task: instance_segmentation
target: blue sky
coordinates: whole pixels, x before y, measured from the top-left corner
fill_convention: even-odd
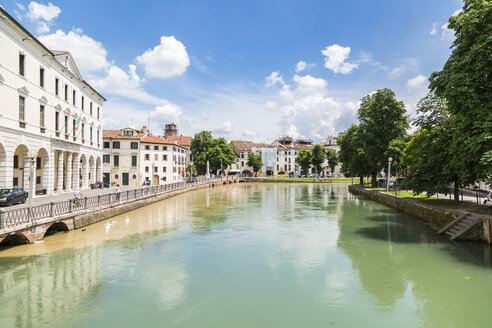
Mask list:
[[[403,100],[410,115],[414,115],[416,102],[426,94],[427,78],[433,71],[440,70],[450,53],[453,35],[445,26],[449,17],[463,6],[459,0],[372,1],[357,0],[334,1],[231,1],[145,1],[128,3],[119,1],[69,1],[33,2],[20,1],[2,1],[1,5],[51,49],[70,50],[84,77],[109,100],[104,107],[104,128],[140,127],[150,121],[150,129],[160,135],[165,122],[176,122],[182,134],[191,135],[205,128],[229,139],[269,141],[284,134],[322,141],[327,135],[337,134],[356,121],[357,105],[363,96],[380,88],[389,88],[395,91],[398,99]]]

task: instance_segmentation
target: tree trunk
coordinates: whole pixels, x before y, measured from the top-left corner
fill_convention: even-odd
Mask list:
[[[454,186],[454,198],[455,202],[459,203],[459,198],[460,190],[458,182],[455,179]]]
[[[378,187],[377,182],[377,173],[373,173],[371,176],[371,184],[373,188],[377,188]]]
[[[363,185],[364,185],[364,177],[362,176],[359,177],[360,181],[360,184]]]

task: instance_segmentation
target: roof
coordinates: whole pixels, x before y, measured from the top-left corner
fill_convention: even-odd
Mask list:
[[[122,131],[127,129],[122,129],[120,130],[103,130],[103,139],[131,139],[138,140],[142,138],[145,134],[144,132],[136,130],[133,131],[137,132],[132,136],[127,136],[123,135]]]
[[[69,54],[69,52],[67,51],[54,50],[50,50],[55,56],[67,54]]]
[[[272,145],[276,146],[279,150],[283,150],[294,149],[298,150],[307,149],[313,149],[314,147],[314,145],[310,144],[294,142],[291,143],[286,145],[282,145],[279,140],[277,140],[273,142]]]
[[[54,57],[63,53],[65,52],[63,51],[58,51],[58,54],[56,54],[51,50],[49,49],[42,43],[23,26],[16,20],[1,6],[0,7],[0,13],[10,20],[16,26],[23,32],[27,35],[28,38],[32,40],[36,43],[48,53],[44,55],[51,55],[54,59]],[[84,80],[83,79],[80,81],[86,85],[105,101],[107,100],[96,90],[88,83]],[[60,62],[59,64],[63,66]]]
[[[152,143],[163,144],[174,145],[174,143],[172,143],[165,139],[157,136],[154,136],[150,134],[146,134],[141,140],[142,143]]]
[[[189,136],[185,136],[179,135],[181,136],[177,136],[169,135],[171,136],[167,136],[166,138],[169,142],[177,144],[181,146],[185,146],[187,147],[191,146],[192,139],[193,138]],[[171,124],[173,124],[172,122]]]
[[[239,156],[241,151],[251,151],[253,147],[254,148],[276,148],[276,146],[259,143],[255,143],[250,141],[245,141],[238,140],[234,141],[231,141],[230,143],[236,156]]]

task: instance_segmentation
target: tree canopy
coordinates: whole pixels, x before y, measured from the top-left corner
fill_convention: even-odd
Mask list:
[[[361,185],[363,182],[363,177],[370,174],[369,167],[367,164],[367,159],[364,150],[364,145],[361,134],[360,129],[357,125],[353,124],[350,128],[339,134],[338,143],[340,146],[340,151],[338,155],[341,166],[341,171],[348,176],[359,176],[361,180]]]
[[[263,165],[262,158],[260,153],[256,154],[254,152],[250,152],[248,155],[247,165],[251,167],[252,167],[254,174],[256,175],[257,172],[261,169]]]
[[[311,163],[315,169],[316,170],[316,174],[320,174],[322,170],[322,165],[326,159],[326,151],[324,147],[318,144],[313,147],[313,148],[311,152],[312,156],[311,159]]]
[[[330,167],[330,171],[333,175],[334,174],[335,168],[338,163],[338,155],[336,151],[334,150],[328,150],[326,151],[326,155],[328,166]]]
[[[306,149],[302,149],[299,153],[295,160],[296,163],[300,166],[303,173],[304,174],[308,174],[309,167],[311,166],[312,160],[312,155],[311,151]]]
[[[202,131],[194,135],[191,145],[191,151],[194,164],[199,175],[203,175],[206,174],[206,164],[209,160],[210,170],[212,173],[226,167],[234,162],[236,158],[231,145],[223,138],[218,138],[214,139],[210,131]]]

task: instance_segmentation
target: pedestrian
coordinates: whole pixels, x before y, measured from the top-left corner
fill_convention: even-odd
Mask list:
[[[116,200],[119,201],[120,199],[120,188],[119,190],[120,185],[118,184],[117,183],[115,191],[116,193]]]

